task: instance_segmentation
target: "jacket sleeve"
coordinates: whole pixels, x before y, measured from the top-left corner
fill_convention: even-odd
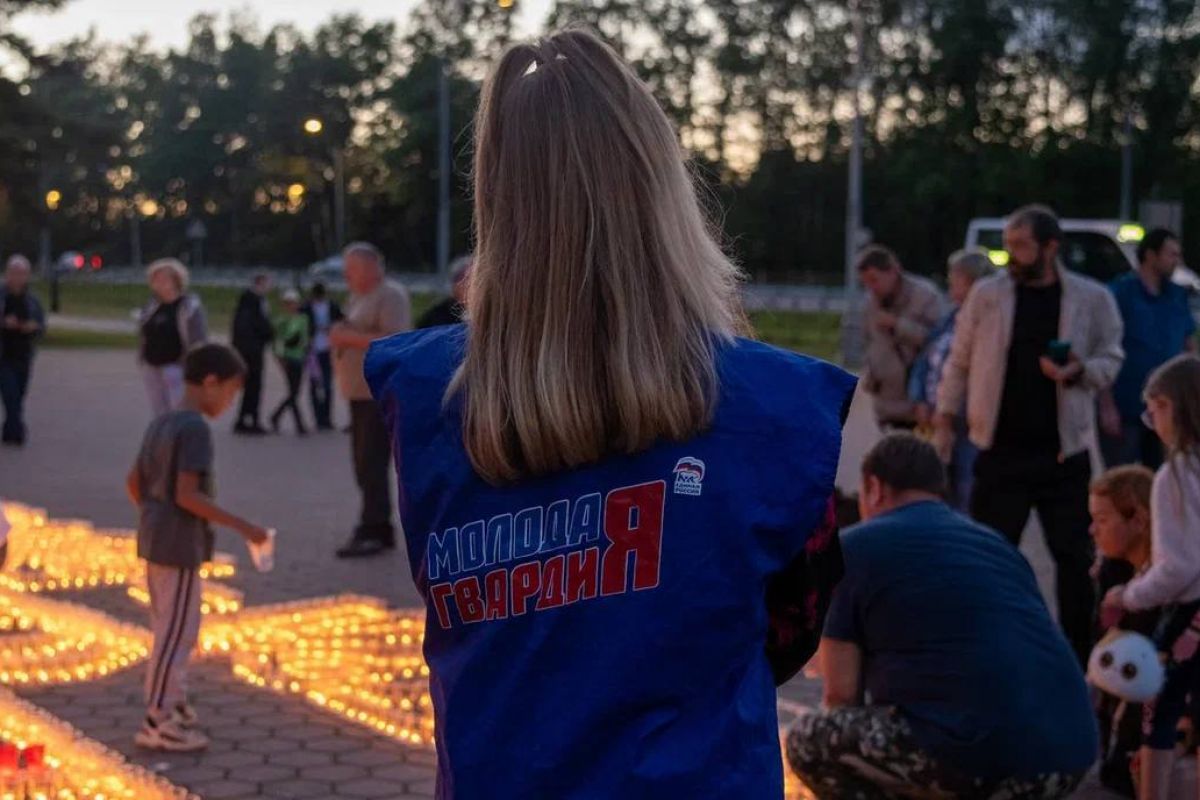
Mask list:
[[[955,416],[959,415],[965,399],[972,355],[978,322],[979,290],[973,290],[968,296],[957,318],[949,354],[942,368],[941,380],[938,387],[936,404],[937,412]]]
[[[919,300],[908,313],[900,315],[896,323],[895,332],[897,339],[915,348],[920,348],[925,344],[931,332],[935,328],[942,317],[942,304],[940,295],[935,291],[923,292]]]
[[[208,333],[206,313],[202,303],[196,297],[193,312],[189,316],[187,322],[187,339],[186,346],[190,347],[208,341]]]
[[[1186,464],[1172,463],[1156,476],[1151,493],[1151,534],[1152,564],[1145,572],[1128,583],[1124,593],[1124,606],[1131,611],[1140,611],[1187,599],[1200,579],[1200,538],[1195,535],[1200,519],[1195,498],[1187,493],[1200,489],[1200,481],[1190,474]]]
[[[44,310],[39,300],[32,294],[32,293],[28,294],[30,306],[30,314],[33,321],[37,323],[38,329],[34,336],[34,341],[38,342],[45,336],[47,328]]]
[[[1082,386],[1092,390],[1104,390],[1113,384],[1119,372],[1125,357],[1122,345],[1124,325],[1115,300],[1111,292],[1105,289],[1095,292],[1095,302],[1090,305],[1090,312],[1094,317],[1091,324],[1094,332],[1090,352],[1080,355],[1083,365]]]
[[[263,310],[261,299],[255,306],[254,310],[255,318],[255,331],[256,335],[264,344],[272,341],[274,337],[274,328],[271,319]]]
[[[804,551],[781,572],[769,578],[766,594],[769,624],[765,653],[772,670],[776,685],[781,685],[790,679],[811,659],[817,648],[834,591],[843,574],[844,567],[834,510],[835,501],[831,498],[822,520],[809,538]]]

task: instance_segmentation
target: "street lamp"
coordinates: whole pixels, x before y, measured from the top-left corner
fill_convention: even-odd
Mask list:
[[[340,251],[345,243],[345,178],[344,155],[343,148],[332,145],[331,150],[335,176],[334,196],[335,240],[336,248]],[[324,123],[320,118],[312,117],[304,121],[303,128],[308,135],[317,136],[324,131]]]
[[[40,235],[39,249],[40,253],[39,260],[43,276],[49,270],[50,284],[50,299],[51,311],[57,314],[60,310],[60,299],[58,270],[51,264],[51,239],[50,216],[59,209],[63,198],[62,191],[56,188],[50,188],[44,195],[46,214],[43,219]]]

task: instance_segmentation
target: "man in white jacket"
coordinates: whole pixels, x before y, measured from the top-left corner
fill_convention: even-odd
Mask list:
[[[1018,544],[1031,510],[1037,510],[1049,549],[1056,562],[1059,615],[1064,632],[1083,664],[1091,647],[1094,592],[1089,572],[1093,557],[1087,506],[1091,450],[1095,437],[1095,393],[1110,386],[1122,364],[1122,323],[1112,295],[1100,284],[1066,270],[1058,260],[1062,234],[1056,215],[1044,206],[1028,206],[1014,212],[1007,220],[1003,239],[1010,258],[1007,272],[977,283],[961,310],[951,351],[939,390],[935,423],[941,448],[952,440],[954,419],[966,399],[969,438],[982,451],[976,464],[976,482],[971,503],[972,516]]]

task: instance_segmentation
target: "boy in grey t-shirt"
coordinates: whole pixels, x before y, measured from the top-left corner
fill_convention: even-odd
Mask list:
[[[146,718],[134,741],[150,749],[184,752],[206,748],[209,739],[195,728],[198,718],[186,700],[186,673],[189,656],[197,641],[201,616],[199,567],[213,556],[212,523],[230,527],[254,545],[267,540],[267,531],[221,509],[212,499],[214,455],[211,432],[205,419],[218,417],[230,406],[242,387],[245,365],[236,353],[223,345],[205,344],[189,350],[184,363],[185,396],[181,409],[165,413],[150,423],[137,458],[127,478],[128,495],[139,511],[137,550],[146,567],[154,644],[145,680]]]

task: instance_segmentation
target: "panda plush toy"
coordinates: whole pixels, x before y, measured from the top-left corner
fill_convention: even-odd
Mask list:
[[[1144,703],[1156,698],[1164,683],[1164,668],[1158,652],[1152,641],[1143,635],[1134,632],[1113,630],[1097,644],[1090,655],[1087,673],[1088,681],[1099,689],[1124,701],[1134,703]]]

